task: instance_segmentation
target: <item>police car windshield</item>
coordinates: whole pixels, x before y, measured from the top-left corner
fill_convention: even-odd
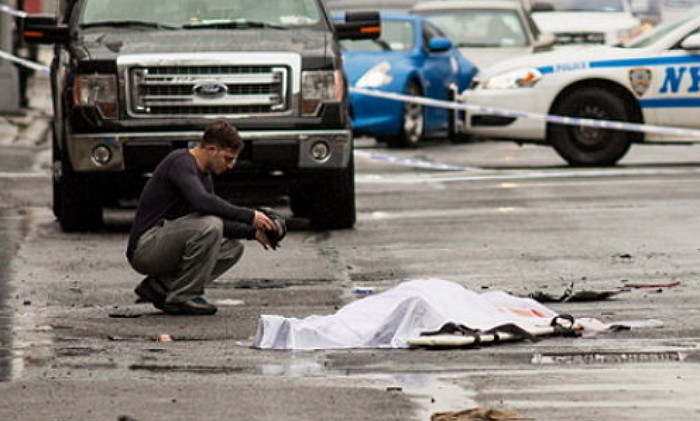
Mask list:
[[[689,20],[694,18],[694,15],[686,18],[666,23],[659,25],[626,43],[622,44],[622,47],[629,48],[644,48],[652,45],[663,38],[669,33],[673,31],[680,26],[684,24]]]
[[[621,12],[625,10],[622,0],[547,0],[547,3],[551,4],[555,11],[589,12]]]
[[[414,12],[430,19],[435,24],[446,32],[448,36],[459,47],[501,47],[505,48],[514,47],[522,47],[528,45],[529,40],[522,21],[515,10],[499,9],[466,9],[461,9],[426,11],[420,11]]]
[[[79,22],[83,27],[100,26],[104,21],[114,25],[119,22],[145,22],[166,27],[208,27],[212,28],[245,27],[245,22],[253,22],[255,26],[268,27],[313,25],[322,21],[322,13],[317,0],[236,0],[171,0],[160,2],[155,7],[153,2],[141,0],[84,0]],[[242,24],[222,25],[221,22]]]

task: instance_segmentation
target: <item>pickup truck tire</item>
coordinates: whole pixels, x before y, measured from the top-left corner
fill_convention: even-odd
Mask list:
[[[423,105],[412,103],[403,103],[403,111],[400,131],[397,136],[388,139],[388,147],[413,148],[417,147],[424,136],[424,131],[425,119]],[[405,90],[405,94],[409,96],[422,96],[422,91],[417,82],[412,81]]]
[[[548,139],[560,156],[573,166],[608,166],[613,165],[626,154],[632,142],[632,134],[624,131],[565,125],[551,124],[548,131]],[[558,115],[601,120],[608,120],[631,121],[632,117],[627,110],[624,100],[608,90],[596,87],[590,87],[575,91],[567,95],[553,107],[553,114]]]
[[[349,166],[338,174],[326,176],[324,184],[313,186],[292,195],[290,207],[295,216],[309,217],[311,225],[314,229],[345,229],[352,228],[356,221],[354,166],[352,157]]]
[[[97,193],[97,187],[90,175],[75,173],[64,158],[62,164],[62,174],[59,180],[54,179],[54,211],[64,232],[82,232],[98,230],[103,224],[102,206]]]

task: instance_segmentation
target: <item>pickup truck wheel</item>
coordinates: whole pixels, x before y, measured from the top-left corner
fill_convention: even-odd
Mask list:
[[[68,168],[70,164],[66,164],[65,160],[62,164],[63,172],[60,182],[57,183],[59,196],[60,210],[59,224],[64,232],[82,232],[96,230],[100,228],[103,224],[102,213],[102,206],[97,197],[95,184],[88,176],[77,174]]]
[[[344,170],[340,174],[326,177],[326,183],[317,187],[309,196],[309,203],[312,207],[310,217],[312,226],[317,229],[345,229],[354,227],[356,219],[354,165],[351,157],[349,167]]]
[[[397,137],[389,138],[388,147],[415,148],[424,137],[424,126],[425,120],[423,106],[419,104],[411,103],[404,103],[403,108],[402,123],[400,132]],[[423,96],[420,87],[416,82],[411,82],[404,94],[411,96]]]
[[[548,132],[549,141],[555,149],[571,166],[608,166],[613,165],[626,154],[633,140],[630,132],[589,127],[582,127],[554,124]],[[631,121],[632,118],[623,100],[608,90],[600,88],[587,88],[573,92],[561,101],[553,110],[553,114],[558,115],[601,120],[610,120]]]

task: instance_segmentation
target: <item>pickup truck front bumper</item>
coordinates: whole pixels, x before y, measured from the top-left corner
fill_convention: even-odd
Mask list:
[[[242,137],[251,147],[252,161],[263,164],[267,161],[280,163],[279,150],[296,151],[295,162],[285,162],[286,165],[303,169],[339,169],[347,167],[352,149],[352,135],[350,130],[344,129],[328,130],[239,131]],[[168,146],[174,147],[179,144],[196,144],[202,137],[202,131],[174,131],[172,132],[138,132],[83,134],[70,134],[67,140],[68,153],[73,169],[78,172],[116,172],[126,170],[124,147],[135,149],[139,147]]]

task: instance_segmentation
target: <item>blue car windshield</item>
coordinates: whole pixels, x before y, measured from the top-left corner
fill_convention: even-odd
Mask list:
[[[375,40],[346,40],[341,42],[342,48],[348,51],[408,51],[414,48],[415,42],[413,23],[409,21],[387,20],[383,20],[381,24],[382,28],[380,38]]]
[[[322,15],[317,0],[171,0],[164,1],[133,0],[85,0],[79,24],[83,26],[124,26],[128,24],[169,28],[180,28],[185,27],[189,29],[204,28],[243,28],[267,26],[276,27],[288,27],[310,25],[320,22]]]

